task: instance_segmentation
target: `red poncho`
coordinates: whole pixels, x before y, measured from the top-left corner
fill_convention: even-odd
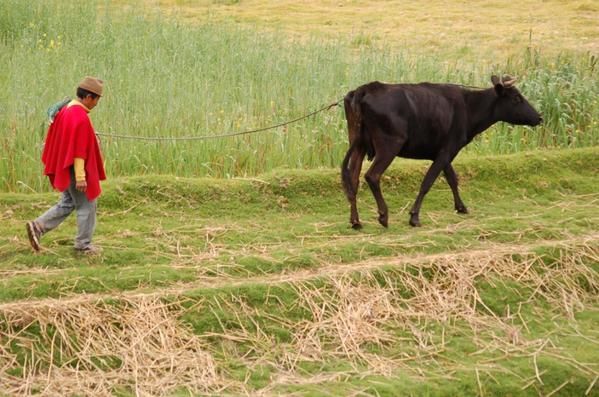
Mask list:
[[[106,179],[101,153],[93,127],[86,111],[82,106],[74,104],[70,106],[66,106],[59,111],[49,128],[42,156],[42,161],[45,165],[44,174],[48,176],[53,187],[62,192],[69,187],[71,180],[71,173],[70,169],[73,165],[75,157],[84,159],[87,185],[86,196],[91,202],[101,194],[100,181]]]

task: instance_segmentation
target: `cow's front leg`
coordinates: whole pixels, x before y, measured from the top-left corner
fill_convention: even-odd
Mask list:
[[[421,185],[420,191],[410,212],[410,219],[409,224],[414,227],[421,226],[419,219],[419,214],[423,199],[436,179],[440,173],[446,166],[448,164],[446,159],[437,158],[429,168],[427,172]]]
[[[456,173],[451,164],[448,164],[444,169],[444,174],[447,181],[452,191],[453,196],[454,200],[454,207],[457,212],[463,214],[467,214],[468,210],[461,199],[458,189],[458,178]]]

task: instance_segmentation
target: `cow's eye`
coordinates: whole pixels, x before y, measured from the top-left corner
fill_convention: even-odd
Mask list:
[[[523,102],[523,98],[520,94],[513,96],[513,102],[517,104],[521,103]]]

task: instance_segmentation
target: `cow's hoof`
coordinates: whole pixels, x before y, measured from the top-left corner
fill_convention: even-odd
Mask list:
[[[388,227],[388,217],[385,215],[380,215],[378,219],[380,224],[386,228]]]
[[[464,206],[459,206],[455,208],[458,213],[463,214],[467,214],[469,213],[468,209]]]
[[[414,227],[420,227],[421,225],[421,224],[418,217],[412,216],[410,219],[409,224]]]
[[[355,222],[357,223],[352,223],[352,226],[351,226],[354,230],[358,230],[362,229],[362,226],[360,222]]]

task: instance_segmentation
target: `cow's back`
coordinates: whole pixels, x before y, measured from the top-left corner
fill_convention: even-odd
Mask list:
[[[359,106],[364,126],[372,134],[374,130],[406,140],[398,155],[402,157],[421,159],[434,159],[450,137],[455,116],[461,107],[465,107],[463,103],[462,91],[458,86],[426,83],[414,84],[386,84],[378,82],[372,82],[356,89],[353,99],[355,103],[354,107]]]

